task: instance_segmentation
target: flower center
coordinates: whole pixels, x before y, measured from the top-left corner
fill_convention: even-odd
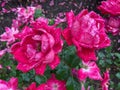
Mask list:
[[[58,90],[59,86],[58,84],[54,83],[52,87],[53,89],[54,90]]]
[[[88,69],[88,66],[84,65],[83,66],[84,69]]]

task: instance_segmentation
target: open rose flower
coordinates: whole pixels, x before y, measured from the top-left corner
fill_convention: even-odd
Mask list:
[[[33,83],[25,90],[66,90],[66,82],[65,81],[61,81],[56,79],[54,74],[53,73],[51,78],[47,80],[47,82],[42,84],[37,87],[36,88],[36,84],[34,83]]]
[[[43,75],[46,67],[46,65],[48,65],[53,69],[58,65],[60,61],[59,60],[58,53],[61,51],[63,43],[60,37],[61,33],[61,29],[53,27],[54,26],[47,26],[49,25],[42,21],[36,21],[31,24],[31,28],[33,32],[31,33],[25,34],[25,32],[20,34],[22,37],[21,41],[16,43],[12,45],[11,51],[13,55],[15,58],[19,63],[17,66],[17,69],[23,71],[23,72],[27,72],[32,69],[34,69],[35,70],[37,74]],[[26,32],[30,30],[26,30],[27,29],[31,29],[27,27],[27,28],[25,29]]]
[[[106,20],[106,31],[112,33],[114,35],[118,35],[120,31],[120,17],[110,17],[110,18]]]
[[[49,79],[47,81],[45,84],[45,90],[66,90],[66,82],[65,81],[61,81],[56,79],[54,74],[51,75],[53,76]]]
[[[17,90],[18,85],[18,81],[17,78],[12,77],[8,82],[0,79],[0,90]]]
[[[85,81],[88,76],[90,79],[98,80],[102,80],[102,78],[100,74],[100,71],[98,67],[95,62],[91,62],[85,63],[83,61],[83,68],[80,68],[78,71],[78,77],[80,81]]]
[[[108,0],[106,1],[102,1],[102,4],[97,8],[101,11],[103,12],[101,13],[107,14],[116,15],[120,15],[120,0]]]
[[[72,11],[67,13],[66,18],[67,16],[68,28],[65,29],[62,34],[65,39],[69,45],[75,44],[74,45],[76,46],[78,55],[83,60],[86,62],[90,60],[95,60],[97,59],[95,54],[95,50],[98,49],[104,48],[110,45],[110,40],[106,34],[104,30],[104,20],[99,15],[92,11],[88,13],[88,11],[86,10],[84,10],[76,16],[74,14]]]
[[[109,71],[108,70],[104,73],[104,77],[101,84],[102,86],[102,90],[108,90],[108,86],[110,78],[109,77]]]

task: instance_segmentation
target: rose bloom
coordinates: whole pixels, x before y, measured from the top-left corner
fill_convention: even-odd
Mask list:
[[[18,79],[13,77],[8,81],[9,82],[2,80],[0,80],[0,90],[17,90],[18,83]]]
[[[97,8],[101,11],[103,12],[101,13],[107,14],[116,15],[120,15],[120,0],[108,0],[106,1],[102,1],[102,4]]]
[[[120,17],[110,17],[110,18],[106,20],[106,25],[105,23],[106,27],[106,31],[112,33],[114,35],[118,35],[120,31]]]
[[[66,16],[68,24],[68,27],[64,30],[63,30],[62,34],[66,41],[67,41],[68,45],[70,45],[74,44],[76,46],[77,50],[77,52],[78,56],[86,62],[90,60],[95,60],[97,59],[95,54],[95,50],[98,49],[104,48],[110,45],[110,40],[106,34],[104,30],[104,20],[99,15],[92,11],[91,12],[87,12],[89,11],[85,9],[86,10],[81,11],[76,17],[72,11],[67,13]]]
[[[36,88],[36,84],[34,83],[33,83],[25,90],[66,90],[66,82],[65,81],[61,81],[56,79],[54,74],[53,73],[51,78],[47,80],[47,82],[42,84],[37,87]]]
[[[108,70],[104,73],[104,77],[101,83],[102,87],[102,90],[109,90],[108,87],[110,78],[109,77],[109,71]]]
[[[31,24],[31,28],[26,27],[23,32],[21,32],[18,36],[22,39],[18,42],[12,45],[11,52],[16,60],[19,62],[17,66],[17,69],[23,71],[23,72],[27,72],[32,69],[34,69],[35,70],[37,74],[43,75],[46,67],[46,65],[48,65],[53,69],[59,64],[60,60],[58,54],[61,51],[63,43],[60,37],[61,33],[61,29],[53,27],[54,26],[48,26],[48,24],[42,21],[36,21]],[[27,32],[30,30],[31,30],[31,32]],[[27,28],[29,30],[26,30]],[[26,31],[26,34],[25,32]]]
[[[100,70],[96,64],[95,62],[91,62],[85,63],[83,61],[83,67],[78,70],[78,77],[80,81],[85,81],[88,76],[90,79],[97,80],[102,80],[102,78],[100,74]]]
[[[19,32],[19,31],[13,27],[12,28],[6,27],[5,29],[6,33],[5,31],[4,33],[0,35],[0,41],[6,41],[7,43],[7,45],[12,44],[14,41],[15,43],[16,38],[13,36]]]

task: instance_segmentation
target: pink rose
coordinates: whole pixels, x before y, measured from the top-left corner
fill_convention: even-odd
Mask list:
[[[32,23],[31,28],[33,32],[31,33],[27,33],[23,32],[20,34],[22,36],[22,40],[21,41],[14,44],[13,44],[11,49],[12,53],[15,58],[19,63],[17,66],[17,69],[23,71],[23,72],[27,72],[32,69],[35,69],[36,73],[42,75],[43,75],[46,67],[46,65],[48,65],[53,69],[59,64],[60,60],[58,54],[61,51],[63,43],[60,37],[61,33],[61,30],[52,26],[48,26],[45,22],[35,21],[36,22]],[[24,29],[26,32],[30,31],[25,29],[29,29],[28,27]]]
[[[45,85],[46,84],[42,84],[37,87],[35,82],[34,82],[27,88],[25,89],[28,90],[46,90],[44,89]]]
[[[22,30],[21,28],[21,32],[18,33],[13,36],[17,39],[23,39],[26,35],[30,34],[34,33],[33,32],[32,28],[28,27],[29,26],[24,26]]]
[[[109,75],[109,71],[108,70],[104,73],[104,77],[101,83],[102,87],[102,90],[108,90],[109,81],[110,79]]]
[[[67,16],[68,28],[65,29],[62,34],[66,41],[67,41],[68,45],[72,45],[73,44],[75,45],[77,49],[77,53],[80,58],[81,58],[86,62],[90,60],[95,60],[97,59],[95,54],[95,50],[99,49],[104,48],[110,45],[110,40],[106,34],[104,30],[104,20],[99,15],[92,11],[88,13],[88,11],[86,10],[84,10],[76,16],[74,14],[72,11],[68,13],[67,12],[66,18]]]
[[[37,8],[33,7],[28,7],[26,8],[21,7],[17,8],[17,14],[18,12],[17,20],[23,23],[25,23],[33,21],[34,17],[35,9]]]
[[[54,74],[51,75],[53,76],[49,79],[47,81],[45,84],[45,90],[66,90],[66,82],[65,81],[61,81],[56,79]]]
[[[98,8],[101,12],[102,10],[102,13],[114,15],[120,15],[120,0],[109,0],[105,1],[102,1],[102,3]]]
[[[66,90],[66,82],[65,81],[61,81],[56,79],[54,74],[53,73],[51,78],[47,80],[47,82],[42,84],[37,87],[36,88],[36,84],[34,83],[33,83],[25,90]]]
[[[98,67],[95,62],[91,62],[85,63],[83,61],[83,68],[79,69],[78,72],[78,77],[80,81],[86,81],[84,80],[88,77],[91,79],[98,80],[102,80],[102,78],[100,74],[100,71]]]
[[[120,17],[111,17],[107,20],[106,21],[106,31],[112,33],[114,35],[118,35],[120,31]]]
[[[0,50],[0,59],[7,51],[7,49],[3,49],[5,50]]]
[[[17,90],[18,82],[17,78],[12,77],[8,82],[4,81],[5,80],[0,80],[0,90]]]
[[[12,28],[6,27],[5,29],[6,33],[5,31],[1,36],[0,34],[0,41],[7,41],[7,45],[12,44],[14,41],[15,43],[16,38],[13,36],[19,32],[17,28],[16,30],[13,26]]]

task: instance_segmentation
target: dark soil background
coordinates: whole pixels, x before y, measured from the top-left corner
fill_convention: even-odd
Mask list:
[[[72,10],[76,13],[75,14],[79,13],[82,9],[86,9],[93,10],[97,12],[98,12],[97,7],[101,0],[1,0],[0,3],[2,3],[4,1],[8,1],[4,7],[5,9],[9,10],[10,8],[21,7],[19,6],[24,6],[24,7],[33,5],[34,6],[38,5],[38,4],[42,6],[43,12],[44,13],[46,17],[51,18],[56,18],[54,17],[58,16],[59,13],[64,13],[69,11]],[[11,25],[11,21],[14,17],[14,14],[12,13],[0,13],[0,35],[4,30],[5,26],[9,26]],[[2,10],[2,7],[0,7],[0,10]]]

